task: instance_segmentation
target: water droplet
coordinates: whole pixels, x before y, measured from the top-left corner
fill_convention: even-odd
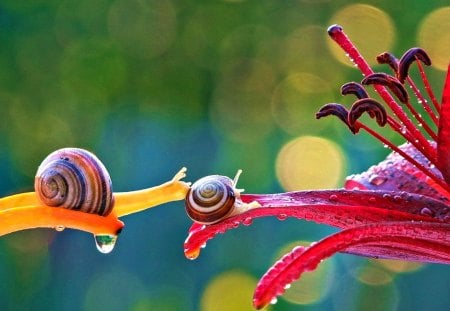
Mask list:
[[[421,209],[420,214],[428,216],[432,216],[432,217],[434,216],[434,212],[430,209],[426,207],[425,207]]]
[[[369,180],[370,184],[377,186],[379,186],[386,182],[387,180],[387,178],[382,176],[376,175],[372,175]]]
[[[247,226],[251,225],[253,220],[252,219],[251,217],[246,217],[242,222],[243,225]]]
[[[277,217],[280,221],[286,220],[287,218],[287,214],[281,213],[282,214],[278,214]]]
[[[270,304],[272,304],[272,305],[276,304],[278,300],[277,299],[276,297],[275,297],[271,299]]]
[[[285,290],[289,289],[290,287],[291,289],[291,284],[286,284],[284,287]]]
[[[329,200],[334,202],[337,201],[338,198],[337,195],[333,194],[329,196]]]
[[[404,134],[408,133],[407,132],[406,126],[403,126],[401,129],[401,133]]]
[[[62,232],[65,228],[65,226],[61,225],[59,225],[55,227],[55,230],[59,232]]]
[[[189,260],[193,260],[197,259],[200,254],[201,249],[199,248],[195,248],[197,249],[184,249],[185,257],[189,259]]]
[[[370,197],[369,200],[370,203],[375,203],[376,202],[376,198],[374,197]]]
[[[201,247],[203,250],[206,246],[206,243],[205,243],[201,245]]]
[[[97,249],[102,253],[106,254],[111,252],[114,248],[115,244],[117,240],[117,236],[115,235],[103,234],[105,235],[95,235],[95,241]]]

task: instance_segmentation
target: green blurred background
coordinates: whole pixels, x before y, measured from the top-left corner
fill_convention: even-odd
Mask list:
[[[69,146],[83,147],[95,152],[109,169],[116,191],[128,191],[156,185],[168,180],[183,166],[188,167],[188,182],[215,173],[233,176],[239,167],[244,170],[238,185],[250,193],[266,193],[308,188],[341,187],[346,175],[362,171],[384,158],[388,151],[366,135],[353,136],[336,120],[314,120],[314,112],[326,102],[352,103],[339,95],[340,84],[362,77],[333,47],[325,32],[328,25],[340,22],[369,60],[387,49],[399,56],[408,48],[419,45],[429,52],[436,66],[426,70],[439,99],[449,58],[450,8],[447,1],[427,0],[413,2],[383,0],[363,2],[320,0],[274,1],[80,0],[58,1],[29,1],[1,0],[0,5],[0,174],[0,195],[32,190],[34,174],[41,160],[54,149]],[[320,239],[336,229],[296,220],[258,219],[249,227],[241,227],[211,241],[196,261],[188,261],[183,254],[183,242],[191,222],[186,215],[181,201],[122,218],[127,224],[112,254],[104,255],[97,252],[92,236],[75,231],[36,230],[11,234],[0,239],[0,310],[251,310],[252,290],[257,280],[281,253],[300,243]],[[318,271],[307,275],[269,310],[450,310],[450,269],[444,266],[378,262],[347,255],[338,255],[323,263]]]

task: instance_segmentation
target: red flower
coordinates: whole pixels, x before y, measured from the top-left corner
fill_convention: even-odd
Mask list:
[[[333,25],[328,30],[329,34],[349,56],[365,77],[360,84],[353,82],[345,84],[341,89],[343,95],[352,94],[358,98],[349,110],[339,104],[334,103],[323,106],[317,114],[317,118],[334,115],[343,121],[354,134],[363,129],[394,151],[385,160],[361,174],[348,176],[344,189],[294,192],[275,194],[242,194],[235,189],[236,179],[221,191],[235,199],[234,203],[227,203],[231,211],[221,212],[218,219],[213,218],[219,209],[210,201],[202,207],[196,195],[207,194],[209,200],[212,188],[210,184],[199,190],[198,185],[206,181],[202,180],[194,184],[186,202],[189,216],[198,222],[193,224],[185,244],[185,255],[192,259],[196,258],[204,244],[218,233],[222,233],[241,224],[248,225],[257,217],[276,216],[280,219],[294,217],[338,227],[343,230],[306,247],[298,246],[274,264],[259,281],[254,296],[255,308],[261,308],[273,301],[287,289],[290,283],[299,278],[304,271],[314,270],[322,260],[338,252],[349,253],[368,257],[397,259],[435,263],[450,264],[450,69],[444,87],[442,102],[438,103],[425,76],[422,63],[430,66],[431,62],[425,51],[419,48],[410,49],[398,60],[387,52],[376,57],[379,62],[389,64],[395,75],[374,72],[338,25]],[[365,111],[381,126],[388,126],[404,138],[406,143],[398,147],[358,119]],[[432,104],[431,106],[408,75],[409,68],[413,63],[417,64],[424,88]],[[427,122],[412,104],[404,85],[409,85],[431,121]],[[376,100],[369,97],[364,87],[371,84],[388,107],[390,112]],[[215,178],[207,177],[206,182]]]

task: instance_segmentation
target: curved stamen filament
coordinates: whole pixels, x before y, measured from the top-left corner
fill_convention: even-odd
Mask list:
[[[432,120],[435,125],[438,126],[439,122],[438,116],[437,116],[431,108],[427,101],[423,96],[412,79],[408,76],[406,80],[411,87],[413,91],[413,92],[419,101],[422,105],[424,109],[428,114]],[[421,123],[424,125],[424,129],[425,127],[425,123]]]
[[[433,104],[435,108],[439,115],[440,109],[440,107],[438,102],[432,90],[428,80],[426,76],[424,71],[423,66],[419,60],[417,60],[416,63],[419,69],[419,72],[422,80],[424,84],[425,89]],[[426,103],[426,101],[423,102]]]

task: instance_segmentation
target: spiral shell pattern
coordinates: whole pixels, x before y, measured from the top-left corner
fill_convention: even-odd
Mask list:
[[[198,223],[211,224],[219,221],[228,215],[233,210],[236,199],[232,180],[228,177],[217,175],[212,175],[200,179],[193,184],[187,195],[185,202],[186,211],[189,217]]]
[[[38,168],[35,179],[35,190],[42,203],[48,206],[59,207],[105,216],[111,212],[114,204],[113,196],[112,183],[108,172],[105,167],[97,157],[90,152],[83,149],[75,148],[65,148],[56,151],[47,156]]]

